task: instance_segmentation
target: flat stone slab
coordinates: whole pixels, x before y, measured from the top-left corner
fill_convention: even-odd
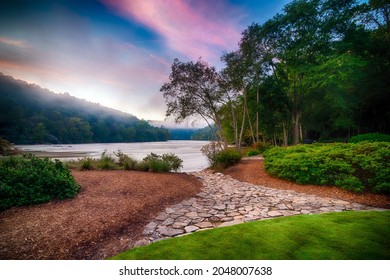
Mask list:
[[[209,222],[202,222],[195,225],[198,226],[198,227],[203,229],[204,228],[210,228],[214,226]]]
[[[273,217],[278,217],[283,215],[279,212],[277,211],[276,211],[269,211],[267,214],[268,216]]]
[[[225,210],[226,208],[227,207],[223,204],[218,204],[220,205],[215,205],[213,208],[217,210]]]
[[[155,230],[158,224],[155,222],[150,222],[145,228],[143,232],[143,235],[148,235],[152,234]]]
[[[165,226],[158,228],[158,230],[157,230],[161,235],[171,237],[185,233],[184,232],[184,230],[180,229],[175,229],[170,227],[166,227]]]
[[[189,233],[199,230],[199,227],[195,226],[188,226],[184,228],[185,232],[188,233]]]

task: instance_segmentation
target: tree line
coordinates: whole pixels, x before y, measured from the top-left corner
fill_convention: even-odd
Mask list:
[[[190,117],[197,116],[216,126],[218,130],[218,136],[224,145],[234,143],[239,151],[242,144],[254,144],[260,142],[269,142],[276,145],[293,145],[307,141],[329,141],[348,138],[357,134],[373,132],[390,133],[390,97],[390,2],[386,0],[371,0],[366,4],[356,0],[295,0],[284,7],[283,11],[264,23],[253,23],[242,32],[242,37],[235,51],[224,53],[221,58],[225,66],[220,71],[201,59],[197,61],[183,62],[177,59],[173,62],[169,79],[160,89],[164,96],[167,106],[167,116],[174,116],[177,122],[181,122]]]
[[[29,84],[20,80],[16,80],[9,76],[0,73],[0,136],[15,144],[62,143],[69,143],[134,142],[165,141],[169,139],[169,131],[164,128],[153,127],[147,121],[138,119],[134,116],[73,97],[68,94],[57,94],[33,84]]]

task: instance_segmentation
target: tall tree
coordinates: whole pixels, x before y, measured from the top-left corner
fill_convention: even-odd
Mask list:
[[[194,116],[202,117],[211,127],[210,121],[214,122],[218,129],[220,139],[226,148],[227,145],[225,134],[222,128],[222,122],[218,111],[225,101],[226,97],[219,87],[219,75],[215,68],[210,66],[205,62],[200,59],[195,63],[191,61],[189,62],[182,62],[177,59],[175,59],[172,65],[169,81],[162,86],[160,90],[165,98],[167,109],[166,116],[175,116],[175,121],[179,123]]]

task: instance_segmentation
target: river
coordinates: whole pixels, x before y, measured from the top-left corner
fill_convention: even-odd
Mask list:
[[[208,141],[169,141],[165,142],[155,142],[133,143],[105,143],[83,144],[46,145],[17,145],[16,147],[24,151],[39,155],[44,155],[53,158],[57,158],[61,160],[76,160],[83,157],[99,158],[104,151],[109,155],[115,156],[112,154],[119,150],[128,155],[138,160],[142,160],[147,154],[153,153],[161,155],[167,153],[173,153],[183,160],[183,168],[179,171],[186,172],[198,171],[208,167],[208,162],[206,157],[200,151],[201,147],[209,143]]]

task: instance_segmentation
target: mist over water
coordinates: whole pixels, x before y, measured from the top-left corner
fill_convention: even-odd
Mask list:
[[[166,142],[155,142],[133,143],[106,143],[84,144],[72,144],[50,145],[18,145],[17,147],[23,151],[40,152],[46,152],[65,153],[58,159],[63,160],[76,160],[83,157],[99,158],[102,153],[106,151],[107,155],[111,155],[115,157],[113,153],[119,150],[128,155],[138,160],[142,160],[146,156],[151,153],[153,153],[161,155],[167,153],[173,153],[183,160],[183,168],[179,171],[186,172],[198,171],[208,167],[208,160],[200,151],[201,147],[209,143],[208,141],[168,141]],[[70,154],[83,154],[75,157]],[[66,157],[68,153],[70,157]]]

